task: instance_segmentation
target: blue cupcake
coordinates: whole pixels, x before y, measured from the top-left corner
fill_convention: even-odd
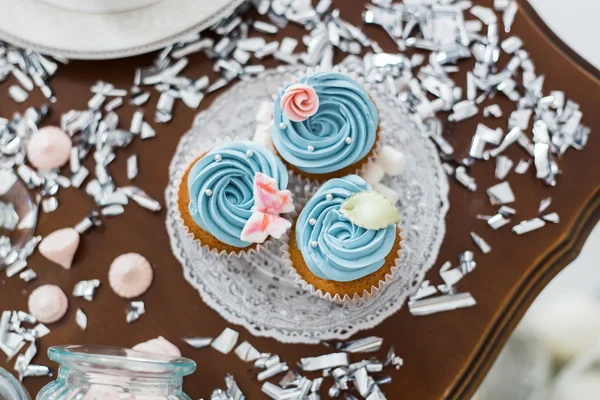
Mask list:
[[[318,72],[302,77],[299,81],[285,86],[275,99],[271,136],[275,149],[291,170],[303,176],[320,181],[343,176],[356,172],[368,162],[378,140],[379,116],[376,108],[368,93],[362,85],[345,74],[332,72]]]
[[[289,241],[289,257],[297,279],[306,288],[324,297],[335,299],[359,298],[381,288],[388,280],[395,268],[400,248],[399,214],[395,206],[384,196],[374,191],[363,179],[356,175],[349,175],[343,178],[329,180],[310,198],[297,219]]]
[[[192,163],[183,176],[179,192],[179,208],[184,224],[188,230],[202,245],[218,251],[238,254],[263,242],[269,236],[280,238],[291,225],[281,214],[292,211],[293,205],[291,194],[287,189],[288,181],[288,173],[282,162],[270,151],[262,146],[250,141],[228,143],[217,147],[204,154]]]

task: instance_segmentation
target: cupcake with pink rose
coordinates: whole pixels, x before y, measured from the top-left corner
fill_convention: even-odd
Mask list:
[[[274,148],[290,170],[297,174],[310,179],[320,181],[341,177],[361,170],[373,156],[380,134],[380,119],[378,111],[371,97],[365,87],[355,79],[346,74],[338,72],[315,72],[304,76],[299,79],[284,86],[277,96],[274,105],[271,137]]]

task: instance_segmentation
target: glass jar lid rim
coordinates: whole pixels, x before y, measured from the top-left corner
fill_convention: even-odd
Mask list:
[[[193,360],[182,357],[176,357],[160,354],[142,352],[130,349],[106,346],[88,345],[63,345],[59,346],[52,346],[48,351],[49,358],[54,361],[60,364],[94,365],[121,370],[162,374],[175,374],[183,376],[191,374],[196,369],[196,364]]]

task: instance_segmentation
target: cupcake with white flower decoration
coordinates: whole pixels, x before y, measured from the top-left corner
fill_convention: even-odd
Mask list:
[[[373,100],[363,85],[349,75],[338,72],[315,72],[302,77],[298,81],[285,85],[275,100],[273,111],[273,122],[270,134],[274,148],[290,170],[302,176],[313,180],[322,181],[355,173],[367,165],[374,154],[380,135],[380,117]]]
[[[182,222],[186,230],[200,245],[218,253],[238,256],[256,248],[270,237],[280,239],[292,225],[284,216],[294,210],[291,191],[287,190],[288,180],[288,172],[282,162],[267,148],[251,141],[231,141],[214,147],[191,162],[183,174],[179,186],[177,202]]]
[[[284,256],[291,268],[295,280],[305,289],[323,298],[340,302],[347,301],[359,301],[374,295],[388,283],[398,268],[401,246],[400,214],[394,204],[383,195],[373,190],[370,185],[357,175],[350,175],[326,181],[307,202],[292,228]]]

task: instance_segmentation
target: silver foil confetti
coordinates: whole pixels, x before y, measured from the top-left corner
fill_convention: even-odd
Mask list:
[[[86,330],[87,326],[88,319],[87,316],[81,308],[78,308],[76,312],[76,317],[75,315],[77,325],[83,330]]]
[[[503,182],[487,189],[487,193],[490,199],[491,205],[501,205],[511,203],[515,201],[515,197],[510,185],[508,182]]]
[[[137,176],[138,172],[138,168],[137,155],[134,154],[127,158],[127,179],[132,180]]]
[[[348,365],[349,361],[348,354],[344,353],[331,353],[333,354],[322,355],[324,356],[302,358],[299,364],[300,368],[305,371],[310,371],[323,370],[329,368],[331,368]]]
[[[88,301],[92,301],[95,294],[96,290],[100,285],[100,280],[96,279],[90,280],[84,280],[77,283],[74,287],[72,294],[75,297],[79,297],[83,298]]]
[[[213,339],[214,338],[206,337],[196,337],[192,338],[187,338],[181,339],[189,345],[195,348],[203,348],[208,346],[212,343]]]
[[[555,223],[555,224],[560,222],[560,218],[558,214],[559,213],[554,212],[552,213],[550,213],[543,216],[542,217],[543,220],[548,222]]]
[[[212,341],[211,346],[216,350],[224,354],[228,354],[235,346],[237,342],[239,336],[238,332],[230,328],[225,328],[225,330],[216,338]]]
[[[512,230],[515,234],[520,235],[539,229],[545,226],[545,221],[540,218],[533,218],[535,219],[527,220],[523,221],[513,227]]]
[[[470,234],[473,241],[480,249],[484,254],[488,254],[491,250],[491,246],[480,236],[474,232],[471,232]]]
[[[460,293],[458,294],[449,294],[441,296],[427,298],[422,300],[412,301],[408,303],[410,313],[415,316],[423,316],[446,311],[456,310],[461,308],[472,307],[476,305],[476,302],[470,293]]]
[[[126,311],[126,322],[129,323],[133,322],[140,318],[145,312],[145,305],[143,301],[131,301]]]
[[[256,348],[246,341],[243,341],[235,350],[235,354],[243,361],[250,362],[259,359],[262,355]]]

